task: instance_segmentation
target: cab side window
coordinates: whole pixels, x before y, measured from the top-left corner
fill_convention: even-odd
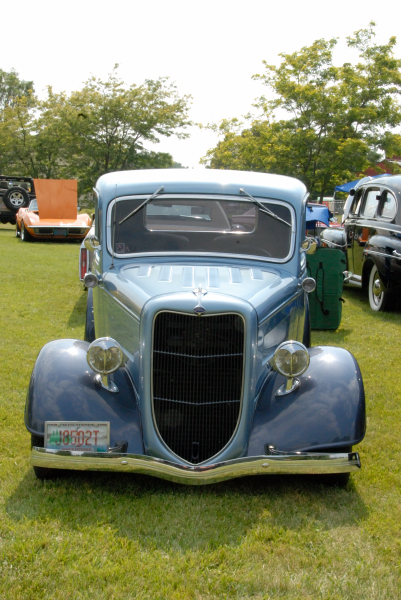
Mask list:
[[[360,209],[361,201],[364,189],[362,187],[361,189],[357,189],[354,198],[353,198],[349,213],[352,214],[358,214]]]
[[[367,190],[364,200],[364,204],[362,210],[362,216],[369,218],[373,218],[375,216],[380,197],[379,192],[379,188],[371,188]]]
[[[381,197],[380,217],[388,219],[393,219],[396,214],[397,205],[396,204],[396,200],[393,194],[387,190],[383,190]]]

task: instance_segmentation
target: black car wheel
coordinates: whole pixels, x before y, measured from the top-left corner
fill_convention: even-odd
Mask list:
[[[16,222],[15,229],[15,235],[16,237],[20,237],[21,232],[19,227],[17,223]]]
[[[3,199],[5,206],[16,213],[20,208],[28,206],[29,202],[29,197],[27,192],[22,188],[15,187],[13,188],[9,188],[4,195]]]
[[[64,470],[47,468],[43,467],[33,466],[34,473],[38,479],[45,480],[55,479],[60,477],[64,474]],[[43,436],[39,436],[31,433],[31,449],[35,447],[44,448],[44,440]]]
[[[31,241],[34,239],[32,237],[26,229],[23,222],[22,221],[20,233],[20,238],[22,242]]]
[[[390,296],[388,292],[382,291],[382,287],[377,267],[373,266],[370,273],[369,280],[369,301],[371,309],[375,311],[383,311],[387,309],[389,305],[390,300]]]

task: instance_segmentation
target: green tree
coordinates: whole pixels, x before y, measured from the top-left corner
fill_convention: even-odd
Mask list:
[[[185,128],[189,123],[187,116],[189,96],[179,96],[174,85],[165,77],[155,81],[147,80],[140,86],[132,85],[128,87],[117,77],[117,65],[106,82],[93,77],[85,83],[82,89],[69,95],[54,93],[49,85],[45,99],[39,101],[31,91],[17,98],[1,110],[0,129],[0,167],[2,171],[12,172],[41,178],[78,178],[80,194],[90,191],[99,176],[107,172],[128,169],[160,168],[174,166],[171,154],[147,150],[145,142],[158,142],[161,136],[171,136],[186,137]]]
[[[69,166],[78,176],[81,181],[83,190],[91,189],[97,178],[103,173],[127,169],[171,167],[173,163],[172,155],[147,150],[143,145],[147,142],[158,142],[161,136],[169,136],[188,137],[184,130],[189,123],[187,116],[189,96],[178,96],[176,87],[165,78],[155,80],[146,80],[143,85],[125,87],[114,70],[106,82],[94,77],[87,81],[82,90],[74,93],[69,98],[63,114],[63,121],[68,125],[69,135]]]
[[[282,61],[279,66],[269,65],[264,61],[265,73],[253,76],[268,87],[273,96],[260,98],[255,105],[261,112],[261,118],[251,121],[247,128],[237,120],[223,121],[217,128],[224,138],[202,160],[210,168],[233,168],[273,172],[295,176],[302,180],[315,195],[322,196],[332,193],[335,185],[353,178],[384,156],[401,153],[401,137],[392,130],[401,123],[401,110],[398,98],[401,90],[401,60],[394,57],[396,38],[392,37],[386,45],[374,45],[374,25],[372,21],[368,28],[357,32],[347,39],[348,46],[359,51],[359,62],[355,65],[347,63],[339,67],[333,65],[333,51],[338,39],[315,41],[312,45],[292,54],[281,54]],[[286,118],[277,119],[278,114]]]
[[[17,72],[13,69],[8,72],[0,69],[0,111],[4,110],[5,107],[13,105],[17,99],[23,96],[27,96],[34,91],[33,81],[29,81],[21,80]]]

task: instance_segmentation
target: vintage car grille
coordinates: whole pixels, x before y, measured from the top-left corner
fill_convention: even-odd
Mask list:
[[[176,455],[193,464],[198,464],[214,456],[226,445],[234,433],[240,416],[242,392],[244,348],[244,322],[241,316],[234,314],[206,316],[195,316],[170,312],[163,312],[156,315],[154,326],[153,355],[153,405],[155,422],[160,435],[166,444]]]

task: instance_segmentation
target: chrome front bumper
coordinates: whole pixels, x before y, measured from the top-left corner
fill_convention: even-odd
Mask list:
[[[280,474],[322,474],[351,472],[360,469],[360,461],[358,452],[344,453],[300,453],[260,456],[240,458],[206,466],[192,466],[169,462],[161,459],[140,455],[111,453],[101,453],[55,450],[33,447],[31,455],[31,465],[48,468],[78,470],[122,471],[150,475],[183,484],[198,485],[214,483],[238,477],[253,475]]]

